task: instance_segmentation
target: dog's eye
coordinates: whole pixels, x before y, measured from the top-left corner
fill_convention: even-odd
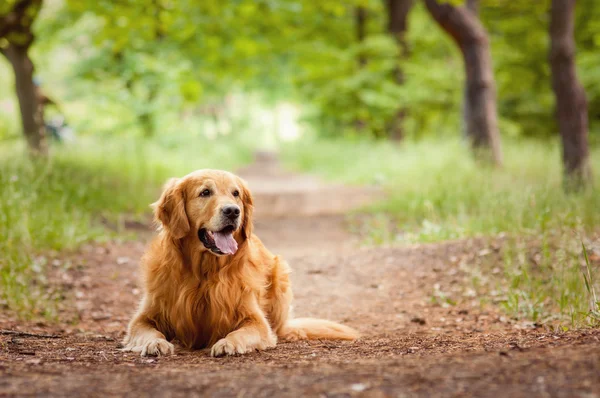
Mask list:
[[[207,189],[203,190],[200,194],[200,197],[206,197],[210,196],[211,192],[209,189]]]
[[[233,193],[234,198],[235,197],[238,197],[239,195],[239,191],[237,190],[236,189]]]

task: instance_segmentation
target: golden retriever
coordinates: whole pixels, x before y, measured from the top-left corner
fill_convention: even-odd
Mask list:
[[[354,340],[359,334],[351,328],[330,321],[308,318],[291,319],[292,292],[289,279],[290,269],[281,258],[270,253],[253,232],[252,222],[253,200],[245,181],[229,172],[205,169],[196,171],[180,179],[174,178],[168,181],[160,198],[153,206],[161,230],[142,259],[142,268],[144,295],[137,311],[130,323],[123,344],[126,351],[138,352],[142,355],[166,355],[174,352],[174,346],[169,341],[175,338],[186,348],[210,348],[211,356],[235,355],[275,347],[278,338],[289,340],[306,339],[335,339]]]

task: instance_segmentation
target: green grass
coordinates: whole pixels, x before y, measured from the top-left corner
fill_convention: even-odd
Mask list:
[[[75,248],[83,242],[96,239],[105,239],[110,233],[99,220],[105,219],[117,224],[123,215],[133,217],[149,213],[148,205],[158,197],[160,187],[168,177],[182,175],[199,168],[210,167],[233,169],[251,158],[247,148],[228,141],[217,142],[204,140],[192,144],[187,140],[180,142],[143,141],[124,138],[106,141],[100,139],[84,138],[75,144],[54,147],[52,157],[47,161],[30,161],[22,148],[13,145],[0,147],[0,279],[0,304],[25,316],[49,315],[52,309],[53,296],[45,290],[46,261],[44,254],[50,251]]]
[[[491,241],[503,237],[503,258],[499,260],[502,272],[490,274],[499,264],[473,264],[480,274],[485,274],[486,281],[477,291],[482,298],[492,290],[502,291],[506,298],[503,304],[508,313],[518,318],[552,321],[567,324],[595,323],[589,304],[592,290],[588,289],[581,268],[584,258],[581,248],[581,239],[596,236],[600,225],[600,195],[592,188],[576,194],[567,194],[563,191],[559,147],[556,142],[546,143],[531,141],[504,141],[505,167],[499,170],[476,163],[465,146],[456,140],[428,140],[419,142],[406,142],[399,146],[391,143],[364,141],[304,141],[285,148],[284,153],[289,167],[319,174],[328,179],[339,180],[352,184],[376,183],[382,185],[389,195],[386,199],[365,209],[369,215],[365,225],[371,242],[428,242],[475,237],[489,237]],[[600,184],[600,151],[596,149],[592,151],[593,168],[596,172],[594,186]],[[599,263],[588,263],[590,279],[598,272]],[[598,289],[598,280],[594,279],[589,285]],[[532,256],[541,258],[537,261],[531,260]]]
[[[537,238],[529,237],[524,239],[517,236],[507,238],[500,246],[500,259],[492,255],[487,258],[476,257],[462,268],[474,279],[471,287],[482,301],[497,301],[507,313],[518,319],[527,319],[541,324],[556,325],[566,328],[590,325],[595,326],[600,325],[600,316],[597,299],[595,292],[600,282],[596,276],[600,267],[600,262],[591,262],[586,255],[588,249],[583,245],[578,232],[558,231],[543,233]],[[593,246],[592,242],[588,241],[588,245]]]
[[[596,321],[600,321],[600,302],[596,293],[595,284],[595,272],[591,270],[594,268],[591,264],[588,254],[588,252],[583,242],[582,243],[582,249],[585,261],[585,264],[582,271],[585,283],[585,288],[588,293],[589,305],[589,309],[588,316]]]
[[[284,149],[288,164],[293,168],[320,174],[326,178],[351,183],[381,183],[389,193],[388,199],[370,208],[371,213],[384,213],[393,217],[401,232],[396,238],[401,240],[436,241],[482,235],[496,235],[502,233],[534,233],[558,227],[593,227],[600,224],[600,197],[592,189],[577,195],[566,195],[561,188],[560,154],[557,145],[523,141],[504,143],[505,167],[501,170],[492,169],[473,162],[467,148],[456,141],[428,141],[407,143],[399,147],[389,143],[329,141],[299,143]],[[594,169],[600,170],[600,151],[593,151]],[[596,186],[600,182],[596,172]]]

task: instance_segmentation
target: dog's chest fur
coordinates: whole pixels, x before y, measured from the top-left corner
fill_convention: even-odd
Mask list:
[[[254,296],[257,303],[265,293],[266,277],[257,267],[246,261],[238,265],[234,263],[222,268],[217,264],[207,263],[214,260],[207,256],[203,263],[189,269],[185,268],[160,267],[166,273],[149,284],[153,289],[152,295],[160,304],[161,310],[155,321],[159,330],[169,338],[175,337],[187,348],[206,348],[239,327],[244,320],[241,315],[247,311],[240,311],[240,306],[246,304],[248,296]],[[151,273],[156,276],[160,274]]]
[[[237,278],[229,276],[222,279],[216,277],[200,282],[196,289],[192,286],[183,294],[182,294],[172,310],[172,323],[175,327],[175,334],[185,345],[195,348],[201,348],[210,346],[218,340],[239,327],[240,323],[244,321],[239,315],[244,313],[239,310],[243,295],[252,294],[260,297],[260,291],[248,291]]]

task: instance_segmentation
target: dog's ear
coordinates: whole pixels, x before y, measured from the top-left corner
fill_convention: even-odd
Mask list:
[[[240,179],[241,192],[242,200],[244,207],[243,217],[241,229],[242,239],[248,239],[252,235],[253,229],[253,213],[254,207],[252,195],[245,181]]]
[[[162,194],[159,200],[152,205],[156,222],[160,222],[167,232],[175,239],[180,239],[186,236],[190,232],[190,227],[187,215],[185,209],[185,193],[178,178],[171,178],[165,183]]]

